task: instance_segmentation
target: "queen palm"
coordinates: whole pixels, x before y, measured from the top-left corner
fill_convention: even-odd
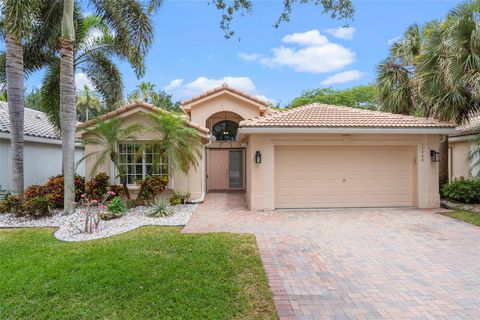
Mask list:
[[[99,150],[85,155],[85,156],[77,162],[79,163],[88,158],[95,156],[95,162],[92,168],[92,173],[97,173],[99,167],[105,163],[105,161],[110,160],[115,167],[119,179],[124,188],[125,194],[129,200],[130,196],[127,186],[126,171],[125,166],[121,165],[121,160],[117,148],[117,141],[126,141],[135,139],[135,134],[142,129],[142,125],[136,124],[125,127],[123,125],[124,123],[122,118],[116,117],[106,121],[97,118],[95,125],[92,129],[85,129],[84,138],[84,144],[88,144],[98,146]]]
[[[150,14],[161,5],[161,0],[150,0],[146,6],[142,1],[135,0],[111,1],[107,0],[92,0],[91,2],[96,14],[106,26],[110,27],[114,36],[114,42],[117,52],[126,57],[131,64],[139,68],[136,68],[137,76],[143,75],[144,71],[143,60],[153,40],[153,29]],[[60,38],[60,120],[62,136],[63,168],[65,179],[64,212],[68,214],[73,212],[74,194],[74,171],[75,163],[74,156],[76,120],[74,76],[75,65],[74,48],[76,36],[74,20],[74,0],[63,0],[63,9],[62,30]],[[99,55],[95,52],[91,52],[91,57],[106,65],[105,55]],[[108,86],[110,79],[94,78],[94,84]]]
[[[32,0],[26,1],[6,0],[0,5],[1,13],[1,32],[5,38],[6,46],[6,53],[2,55],[0,60],[2,64],[1,81],[6,84],[6,91],[8,98],[8,102],[11,144],[12,182],[13,191],[21,198],[23,198],[24,181],[23,168],[23,149],[24,141],[23,137],[24,127],[24,54],[23,41],[30,33],[33,26],[38,20],[34,18],[34,14],[39,8],[39,1]]]
[[[155,98],[156,93],[155,90],[155,86],[153,83],[149,82],[141,82],[131,94],[130,93],[129,100],[132,101],[137,99],[141,99],[144,101],[148,103],[152,103]]]

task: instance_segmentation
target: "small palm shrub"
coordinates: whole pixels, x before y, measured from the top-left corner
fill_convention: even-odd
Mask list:
[[[149,214],[150,217],[164,217],[171,216],[174,212],[169,208],[169,204],[165,199],[161,198],[154,203],[152,211]]]
[[[445,199],[458,202],[465,203],[480,203],[480,179],[471,179],[467,180],[463,180],[453,181],[448,184],[445,184],[442,188],[442,194]]]

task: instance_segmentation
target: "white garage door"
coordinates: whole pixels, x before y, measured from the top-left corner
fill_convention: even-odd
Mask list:
[[[277,146],[275,150],[275,208],[371,207],[415,206],[415,201],[415,152],[413,147],[387,146]]]

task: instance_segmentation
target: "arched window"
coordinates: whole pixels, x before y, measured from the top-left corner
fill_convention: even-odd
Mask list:
[[[215,124],[212,128],[212,132],[216,139],[216,141],[235,141],[238,128],[238,124],[236,122],[229,120],[224,120]]]

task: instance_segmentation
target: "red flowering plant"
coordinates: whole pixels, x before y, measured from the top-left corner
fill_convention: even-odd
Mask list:
[[[101,218],[101,216],[107,209],[106,202],[110,199],[115,196],[115,192],[109,190],[100,200],[88,198],[85,194],[81,194],[80,202],[79,204],[81,208],[80,210],[83,216],[81,221],[85,223],[83,229],[79,231],[86,233],[92,233],[98,231]]]

